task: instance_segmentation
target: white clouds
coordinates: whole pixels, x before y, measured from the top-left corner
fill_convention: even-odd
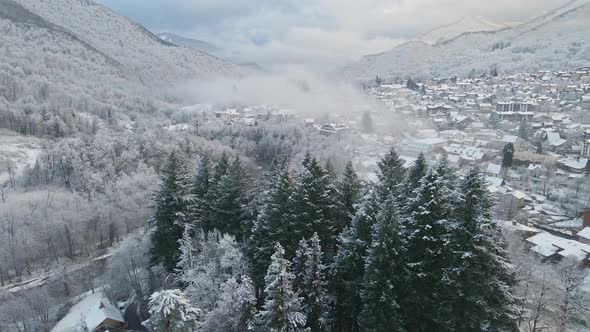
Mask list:
[[[466,16],[481,16],[498,21],[525,21],[567,2],[566,0],[352,0],[153,0],[146,10],[160,2],[160,14],[168,18],[168,25],[160,18],[157,25],[151,26],[149,21],[139,21],[156,30],[170,30],[211,42],[231,51],[228,55],[236,61],[256,61],[266,65],[292,63],[312,63],[323,67],[340,64],[363,55],[388,50],[403,40],[410,39],[435,27],[456,21]],[[124,14],[133,15],[133,11],[142,12],[146,1],[132,0],[101,0],[108,5],[125,9]]]

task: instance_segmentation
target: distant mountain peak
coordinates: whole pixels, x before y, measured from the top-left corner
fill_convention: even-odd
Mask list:
[[[432,45],[447,41],[455,38],[464,33],[475,32],[486,32],[502,30],[514,26],[507,23],[501,23],[492,21],[481,16],[466,16],[459,20],[459,21],[436,28],[420,36],[418,39],[423,42]]]

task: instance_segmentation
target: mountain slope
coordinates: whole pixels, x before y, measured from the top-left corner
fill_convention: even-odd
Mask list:
[[[44,121],[51,121],[55,114],[56,126],[64,126],[63,119],[70,119],[81,113],[89,113],[104,119],[115,113],[146,112],[165,104],[166,96],[162,88],[184,80],[204,78],[219,75],[236,77],[244,74],[243,68],[202,52],[166,43],[142,27],[102,6],[87,0],[0,0],[0,100],[0,125],[4,126],[10,121],[38,123],[37,118],[42,115]],[[22,132],[35,132],[33,127],[23,125]]]
[[[189,38],[178,35],[171,33],[163,32],[156,35],[161,39],[165,41],[178,46],[182,46],[198,50],[209,53],[214,53],[219,50],[216,46],[210,43],[203,41]]]
[[[145,78],[160,80],[179,78],[190,78],[210,74],[230,74],[237,68],[227,62],[200,51],[179,47],[175,47],[163,41],[144,28],[132,22],[109,9],[90,0],[16,0],[24,7],[52,23],[63,27],[79,36],[102,52],[109,55],[130,69],[140,74]]]
[[[442,26],[432,30],[424,34],[418,38],[422,42],[433,45],[435,44],[453,39],[466,32],[476,32],[497,31],[503,29],[509,28],[510,26],[506,24],[493,22],[481,17],[466,17],[461,20],[448,25]]]
[[[422,77],[464,75],[474,69],[478,72],[487,72],[492,65],[498,65],[501,72],[531,71],[545,69],[560,70],[573,69],[587,65],[590,54],[590,18],[590,4],[588,0],[576,0],[567,5],[529,22],[515,27],[494,32],[483,32],[465,33],[453,39],[434,45],[429,45],[419,41],[402,44],[390,51],[365,57],[358,62],[345,67],[340,74],[347,79],[370,79],[378,75],[383,77],[410,76]]]

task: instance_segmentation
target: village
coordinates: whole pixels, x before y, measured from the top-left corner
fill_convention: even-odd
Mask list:
[[[365,180],[375,180],[374,175],[378,159],[393,147],[408,166],[421,154],[430,162],[445,156],[461,175],[472,165],[478,165],[487,178],[489,185],[488,189],[497,198],[496,219],[509,221],[512,225],[509,229],[519,233],[530,249],[546,260],[558,260],[563,257],[574,256],[585,266],[590,266],[590,145],[590,68],[581,68],[571,72],[557,72],[543,71],[502,76],[496,73],[472,78],[459,79],[455,77],[434,79],[418,83],[411,79],[387,82],[378,77],[372,82],[363,85],[365,92],[378,101],[378,105],[357,105],[352,113],[322,115],[315,118],[300,114],[297,110],[284,109],[271,105],[225,108],[203,105],[184,107],[185,112],[202,114],[203,121],[197,120],[193,126],[215,119],[229,125],[256,126],[271,123],[293,123],[306,127],[312,135],[323,135],[333,140],[348,152],[356,169]],[[190,124],[182,123],[164,127],[170,130],[187,130]]]

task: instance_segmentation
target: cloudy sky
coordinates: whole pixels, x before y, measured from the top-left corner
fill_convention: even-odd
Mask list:
[[[327,66],[338,65],[365,55],[385,51],[404,41],[442,25],[448,24],[467,16],[482,16],[490,20],[502,22],[523,22],[568,2],[567,0],[343,0],[97,0],[102,3],[140,23],[155,32],[168,31],[209,42],[223,49],[226,57],[239,62],[256,62],[266,66],[289,64],[313,64],[317,66]]]

